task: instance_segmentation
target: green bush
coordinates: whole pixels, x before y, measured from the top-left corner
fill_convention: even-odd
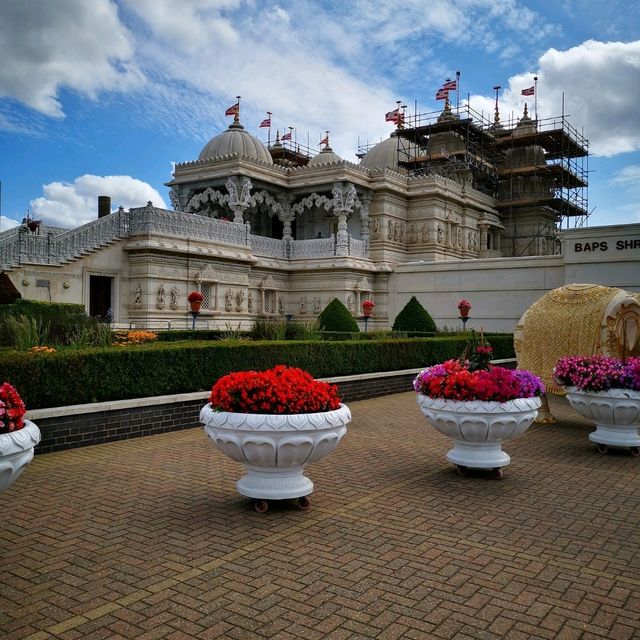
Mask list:
[[[39,318],[21,315],[15,316],[8,315],[2,319],[3,326],[3,330],[8,337],[8,344],[10,344],[20,351],[25,351],[33,347],[46,344],[48,335],[48,325]]]
[[[92,331],[96,329],[97,321],[85,315],[84,306],[79,304],[58,303],[35,301],[21,299],[12,304],[0,305],[0,345],[16,345],[15,323],[11,322],[10,318],[18,318],[23,317],[31,320],[33,326],[38,333],[38,341],[34,344],[44,344],[55,345],[70,344],[73,340],[73,336],[81,329]]]
[[[318,317],[318,325],[321,330],[328,331],[351,332],[359,332],[359,328],[354,318],[345,305],[335,297],[325,308]]]
[[[399,331],[422,332],[437,332],[437,328],[433,320],[427,311],[420,303],[414,295],[400,312],[394,321],[392,329]]]
[[[254,321],[254,325],[251,334],[252,339],[257,340],[284,340],[286,335],[286,321],[282,319],[258,318]]]
[[[208,390],[220,376],[231,372],[250,369],[263,370],[280,363],[303,368],[316,377],[327,377],[418,368],[460,356],[468,339],[454,336],[445,338],[390,340],[318,341],[239,342],[235,343],[194,341],[181,343],[159,342],[136,346],[60,350],[54,353],[35,354],[28,352],[0,351],[0,368],[4,378],[17,388],[29,409]],[[513,357],[513,336],[491,338],[495,359]]]
[[[312,322],[304,322],[292,321],[286,323],[286,331],[285,338],[288,340],[320,340],[320,333],[318,323],[314,321]]]

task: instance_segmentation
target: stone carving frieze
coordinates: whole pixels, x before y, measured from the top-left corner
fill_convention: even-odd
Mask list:
[[[229,203],[229,196],[219,191],[212,188],[207,188],[202,192],[193,196],[183,210],[188,213],[196,212],[207,209],[212,204],[218,203],[219,205],[223,206]],[[177,207],[172,200],[172,203],[175,209],[179,210],[179,201]]]
[[[265,190],[261,190],[261,191],[254,193],[249,200],[250,206],[255,207],[261,204],[269,205],[268,212],[270,216],[277,215],[279,219],[283,220],[287,213],[284,208],[282,203],[275,199],[270,193]]]
[[[291,210],[294,215],[299,215],[306,209],[313,207],[323,208],[326,211],[331,211],[333,208],[333,201],[328,199],[326,196],[320,195],[314,192],[301,200],[292,206]]]

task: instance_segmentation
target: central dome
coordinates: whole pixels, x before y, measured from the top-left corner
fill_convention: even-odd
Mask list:
[[[242,155],[252,160],[273,164],[273,160],[266,146],[259,140],[244,130],[244,128],[239,121],[235,120],[228,129],[210,140],[204,147],[199,155],[199,160],[214,159],[223,156],[238,154]]]

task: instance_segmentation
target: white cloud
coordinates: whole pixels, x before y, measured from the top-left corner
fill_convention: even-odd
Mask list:
[[[71,89],[94,99],[101,90],[129,90],[142,84],[143,77],[132,60],[134,52],[131,36],[118,18],[117,6],[109,0],[55,0],[4,0],[0,5],[0,49],[11,56],[10,62],[0,66],[0,95],[13,98],[48,116],[59,117],[64,116],[59,94],[61,88]]]
[[[18,226],[20,223],[17,221],[10,218],[4,216],[0,216],[0,231],[5,231],[11,228]]]
[[[628,42],[599,42],[590,40],[565,51],[550,49],[540,57],[537,71],[511,77],[500,98],[500,109],[503,122],[513,113],[518,119],[522,113],[524,102],[528,102],[532,118],[534,98],[521,96],[521,90],[534,85],[534,76],[538,76],[538,115],[541,120],[562,115],[563,92],[564,96],[564,112],[568,117],[570,124],[583,130],[590,143],[590,151],[593,155],[610,156],[640,149],[640,119],[636,108],[640,101],[640,41]],[[478,110],[493,113],[493,99],[475,95],[471,104]]]
[[[640,165],[628,165],[616,173],[611,180],[611,185],[625,190],[634,194],[640,195]]]
[[[70,228],[89,222],[97,217],[97,196],[106,195],[111,197],[113,211],[121,205],[125,208],[145,206],[148,201],[152,201],[154,205],[163,208],[167,207],[158,192],[147,183],[129,176],[106,176],[84,175],[75,179],[73,183],[53,182],[43,186],[44,196],[31,201],[32,216],[50,225]]]
[[[316,146],[325,128],[330,130],[333,149],[354,162],[355,138],[359,133],[373,140],[388,136],[392,128],[384,123],[383,116],[402,95],[399,84],[412,82],[424,88],[426,68],[435,87],[450,71],[440,60],[440,45],[454,42],[456,47],[479,48],[487,51],[508,50],[515,58],[526,32],[528,44],[554,32],[554,28],[537,14],[509,0],[497,7],[492,0],[388,0],[381,2],[359,0],[343,4],[339,10],[329,4],[301,0],[261,3],[244,0],[185,0],[180,6],[180,20],[176,20],[173,0],[123,0],[122,9],[141,25],[136,31],[137,59],[150,78],[163,78],[148,92],[144,110],[167,132],[171,129],[206,139],[226,125],[222,115],[238,94],[242,96],[242,123],[254,133],[266,110],[272,111],[274,128],[296,127],[299,142]]]

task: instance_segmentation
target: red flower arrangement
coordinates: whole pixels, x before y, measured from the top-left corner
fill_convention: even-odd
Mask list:
[[[335,410],[341,407],[336,385],[315,380],[307,371],[297,368],[278,365],[273,368],[262,372],[250,371],[234,372],[222,377],[213,385],[209,401],[215,410],[239,413],[262,414],[291,414],[314,413]]]
[[[193,302],[202,302],[203,300],[203,294],[198,291],[192,291],[188,294],[187,298],[188,302],[192,303]]]
[[[26,411],[25,406],[20,396],[14,387],[6,381],[0,387],[0,433],[8,433],[22,429],[25,426],[24,417]]]

